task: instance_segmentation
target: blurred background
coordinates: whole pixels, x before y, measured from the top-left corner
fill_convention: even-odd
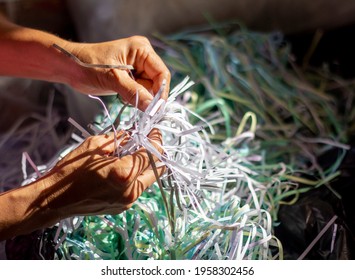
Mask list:
[[[238,19],[250,28],[266,31],[278,29],[288,34],[292,33],[309,32],[319,28],[329,30],[354,23],[355,2],[350,0],[315,0],[311,2],[304,0],[297,1],[285,0],[256,0],[252,2],[247,0],[178,0],[174,1],[154,0],[149,1],[141,0],[77,0],[73,1],[67,0],[1,0],[1,10],[7,14],[11,19],[19,23],[36,27],[43,28],[71,36],[76,32],[80,39],[90,41],[106,40],[116,37],[128,36],[136,34],[149,35],[155,32],[170,33],[189,27],[206,23],[206,14],[217,21],[224,21],[230,19]]]
[[[355,32],[355,2],[351,0],[317,0],[311,1],[301,0],[297,1],[287,0],[178,0],[174,1],[154,0],[147,1],[143,0],[47,0],[0,0],[0,11],[4,12],[9,18],[20,24],[49,31],[68,39],[90,42],[95,42],[136,35],[151,36],[156,33],[165,35],[208,24],[212,21],[219,22],[237,20],[251,30],[264,31],[268,32],[277,30],[282,32],[292,44],[294,52],[301,61],[314,41],[317,40],[317,46],[310,60],[312,64],[319,65],[324,62],[330,63],[335,70],[348,77],[353,76],[355,72],[351,66],[355,62],[353,54],[355,43],[351,40]]]

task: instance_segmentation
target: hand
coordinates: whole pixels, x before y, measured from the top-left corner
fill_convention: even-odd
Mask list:
[[[145,149],[140,149],[136,153],[120,158],[111,155],[114,149],[113,135],[108,136],[102,135],[88,138],[81,145],[66,156],[47,174],[31,184],[0,194],[0,241],[22,234],[30,233],[34,230],[51,226],[62,219],[77,215],[118,214],[129,208],[145,189],[151,185],[156,179],[154,172],[151,168],[149,158]],[[160,151],[161,136],[158,130],[153,130],[148,136],[152,144]],[[166,169],[160,166],[157,170],[160,177]],[[158,160],[154,156],[154,161]]]
[[[113,133],[109,136],[102,135],[89,138],[80,146],[69,154],[57,164],[45,181],[44,193],[45,193],[47,208],[54,209],[58,212],[61,218],[77,215],[118,214],[129,208],[136,199],[141,195],[144,190],[155,182],[156,178],[152,169],[150,163],[146,150],[142,148],[133,154],[119,158],[111,155],[114,149]],[[152,144],[159,150],[161,150],[161,136],[158,130],[153,130],[148,136]],[[160,176],[165,169],[161,167],[157,169]]]
[[[155,52],[147,38],[139,36],[134,36],[129,38],[99,43],[73,43],[46,32],[16,25],[0,15],[0,75],[23,77],[68,84],[82,93],[99,95],[118,94],[127,102],[135,105],[137,91],[139,95],[138,108],[144,111],[161,86],[166,79],[166,86],[161,98],[167,98],[170,81],[170,72],[161,59]],[[115,70],[95,68],[86,68],[79,65],[53,47],[54,43],[70,52],[83,62],[94,64],[132,65],[135,69],[133,73],[134,80],[126,70]]]
[[[170,72],[161,59],[155,52],[147,38],[139,36],[135,36],[129,38],[107,42],[91,44],[75,43],[67,43],[64,47],[82,61],[86,63],[97,64],[132,65],[134,68],[133,74],[135,79],[132,78],[127,70],[109,69],[90,68],[80,67],[80,74],[72,79],[70,85],[81,92],[89,94],[97,94],[101,95],[117,93],[127,102],[135,105],[137,91],[139,95],[138,108],[142,110],[146,109],[153,97],[159,90],[165,79],[166,85],[162,98],[166,99],[169,91],[170,76]]]

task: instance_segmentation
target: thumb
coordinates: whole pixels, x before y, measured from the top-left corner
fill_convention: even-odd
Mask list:
[[[145,111],[145,110],[153,99],[153,95],[143,86],[130,77],[128,72],[116,69],[112,69],[114,75],[117,80],[117,92],[123,99],[135,107],[136,103],[137,93],[138,95],[138,109]]]

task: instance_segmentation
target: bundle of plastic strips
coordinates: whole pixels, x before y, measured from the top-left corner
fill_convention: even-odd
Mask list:
[[[108,113],[99,121],[100,125],[90,125],[94,134],[122,129],[129,133],[130,141],[123,146],[117,145],[116,156],[123,156],[131,153],[140,147],[145,147],[148,152],[158,157],[168,170],[162,178],[139,198],[132,208],[117,216],[73,217],[62,221],[57,225],[54,240],[57,245],[57,258],[80,259],[118,259],[122,258],[135,259],[269,259],[282,257],[282,247],[273,235],[272,217],[269,212],[273,207],[266,194],[269,188],[274,188],[273,179],[265,178],[263,183],[259,182],[257,177],[262,175],[252,169],[254,162],[262,162],[262,156],[254,154],[248,146],[254,137],[254,130],[244,130],[245,121],[241,125],[237,135],[219,144],[212,143],[208,135],[214,132],[211,123],[187,109],[182,100],[187,96],[181,96],[193,83],[186,78],[172,90],[167,101],[161,100],[159,92],[145,112],[141,112],[134,108],[127,110],[113,106],[112,112],[119,112],[119,116],[114,116]],[[163,134],[163,151],[162,155],[151,145],[146,136],[154,128],[158,128]],[[71,120],[82,134],[73,137],[80,142],[91,133]],[[119,127],[113,127],[113,117],[120,118]],[[251,128],[255,129],[255,118],[250,113],[252,124]],[[35,179],[39,174],[33,174],[25,183]],[[70,148],[65,150],[59,158],[77,145],[75,144]],[[192,125],[189,118],[195,118],[196,124]],[[46,167],[50,169],[54,161]]]

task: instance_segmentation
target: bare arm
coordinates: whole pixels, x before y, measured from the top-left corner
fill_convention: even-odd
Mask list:
[[[0,14],[0,75],[7,76],[12,76],[23,77],[46,80],[65,83],[70,83],[69,76],[66,72],[69,71],[76,72],[78,69],[67,68],[67,62],[50,46],[54,43],[66,45],[66,41],[48,33],[19,26],[8,21],[5,17]]]
[[[119,93],[127,102],[135,104],[135,96],[138,91],[140,99],[139,108],[144,110],[158,91],[164,79],[168,83],[162,98],[166,98],[169,90],[170,72],[160,58],[153,49],[148,39],[138,36],[107,42],[89,44],[85,43],[76,43],[65,40],[46,32],[20,26],[10,22],[0,14],[0,75],[23,77],[43,80],[68,84],[82,93],[103,95]],[[110,69],[91,69],[82,67],[53,47],[53,43],[58,45],[72,53],[82,61],[88,63],[105,64],[132,65],[135,69],[135,79],[134,81],[126,70]]]
[[[0,241],[14,236],[31,232],[37,229],[52,226],[61,219],[77,215],[117,214],[127,210],[140,194],[156,180],[154,173],[150,166],[150,162],[145,149],[141,149],[134,154],[126,156],[120,159],[110,155],[114,149],[113,136],[102,135],[89,138],[80,146],[65,157],[47,174],[35,182],[23,187],[4,193],[0,195]],[[154,129],[149,136],[153,145],[160,151],[161,138],[160,133]],[[161,175],[165,170],[161,166],[158,171]]]

